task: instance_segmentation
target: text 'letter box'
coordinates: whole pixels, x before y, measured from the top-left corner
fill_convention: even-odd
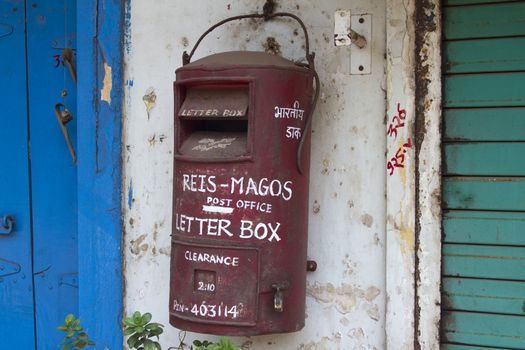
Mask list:
[[[170,297],[170,323],[177,328],[196,332],[230,335],[251,335],[297,331],[304,326],[305,311],[306,261],[308,214],[308,178],[310,143],[309,124],[314,97],[313,82],[316,75],[313,69],[313,55],[307,51],[308,64],[297,64],[284,58],[260,52],[227,52],[209,56],[185,65],[177,70],[174,86],[176,131],[174,177]]]

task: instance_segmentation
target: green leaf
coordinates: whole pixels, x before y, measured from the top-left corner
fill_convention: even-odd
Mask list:
[[[124,333],[123,331],[124,336],[128,336],[134,334],[135,332],[133,328],[128,328],[124,329]]]
[[[148,339],[147,338],[144,342],[144,350],[156,350],[155,347],[154,342]]]
[[[57,329],[61,331],[66,331],[67,329],[65,326],[61,325],[62,326],[58,326]]]
[[[159,323],[157,323],[151,322],[153,323],[149,323],[144,327],[147,329],[152,329],[161,328],[165,326]]]
[[[157,336],[163,333],[163,329],[161,328],[157,328],[155,329],[154,329],[150,331],[149,332],[150,336]]]
[[[152,317],[151,313],[146,313],[143,315],[142,316],[141,320],[144,325],[149,323],[151,321]]]
[[[141,335],[137,334],[134,334],[134,335],[129,338],[128,337],[127,343],[130,348],[136,348],[139,344],[140,346],[139,337]]]
[[[140,323],[142,318],[140,312],[136,311],[133,314],[133,321],[135,325],[139,325],[142,323]]]
[[[70,324],[74,319],[74,315],[72,314],[68,314],[65,319],[65,323],[68,324]]]
[[[135,326],[135,323],[134,323],[132,318],[127,318],[126,316],[123,320],[123,322],[125,325],[130,327]]]
[[[198,340],[194,340],[193,343],[193,345],[198,346],[199,346],[199,347],[203,345],[203,344],[202,342]]]

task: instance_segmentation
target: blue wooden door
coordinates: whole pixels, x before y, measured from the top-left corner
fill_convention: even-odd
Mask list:
[[[26,349],[34,349],[35,344],[34,329],[34,310],[32,277],[30,199],[30,184],[28,154],[28,120],[27,109],[24,19],[24,1],[0,1],[0,24],[0,51],[2,55],[0,67],[0,98],[1,102],[0,115],[0,157],[6,166],[0,171],[0,218],[10,214],[15,220],[11,234],[1,227],[0,244],[0,348],[5,349],[15,348]]]
[[[9,234],[0,234],[0,349],[57,349],[62,336],[56,329],[67,313],[77,313],[77,191],[76,168],[54,112],[58,103],[62,113],[66,107],[74,119],[66,125],[74,150],[76,137],[76,88],[70,69],[62,57],[65,48],[74,55],[76,42],[76,8],[74,0],[51,0],[33,1],[9,0],[0,2],[0,74],[2,81],[0,99],[2,106],[0,114],[0,155],[8,164],[0,174],[0,216],[11,215],[15,220],[14,230]]]

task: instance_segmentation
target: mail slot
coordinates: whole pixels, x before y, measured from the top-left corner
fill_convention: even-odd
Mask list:
[[[315,98],[314,85],[313,55],[307,52],[308,64],[297,64],[287,59],[262,52],[235,51],[216,54],[186,64],[177,70],[174,92],[175,153],[173,191],[173,217],[170,294],[170,323],[177,328],[196,332],[229,335],[251,335],[297,331],[304,326],[307,250],[310,137],[309,123]]]

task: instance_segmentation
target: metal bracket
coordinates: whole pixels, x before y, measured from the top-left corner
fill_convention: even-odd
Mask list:
[[[365,41],[365,45],[359,46],[360,39],[353,41],[356,45],[355,49],[351,50],[350,55],[350,73],[353,75],[360,75],[371,74],[371,69],[372,59],[371,61],[372,47],[371,43],[372,39],[372,15],[368,14],[351,15],[351,24],[352,32],[357,32]]]
[[[371,73],[371,41],[372,15],[368,14],[363,14],[351,15],[351,10],[336,10],[334,16],[334,42],[335,46],[349,46],[353,44],[354,47],[350,51],[350,74],[362,75]]]
[[[14,217],[10,215],[7,215],[0,217],[0,235],[8,235],[12,233],[15,222]]]

